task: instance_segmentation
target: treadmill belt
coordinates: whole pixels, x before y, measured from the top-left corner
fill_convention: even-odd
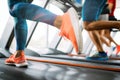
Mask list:
[[[29,65],[27,68],[18,68],[14,66],[5,65],[4,62],[5,58],[1,58],[0,61],[0,80],[119,80],[120,78],[120,73],[118,72],[107,71],[95,69],[83,68],[79,67],[75,67],[64,65],[52,64],[48,63],[36,62],[32,61],[28,61]]]
[[[95,69],[99,69],[113,71],[119,71],[120,73],[120,65],[119,61],[120,63],[119,59],[118,61],[114,60],[116,61],[111,60],[113,61],[92,61],[88,60],[81,58],[83,59],[78,59],[74,58],[76,59],[70,58],[65,57],[67,58],[60,58],[60,55],[58,59],[58,56],[57,58],[45,57],[47,58],[43,57],[35,57],[27,56],[27,59],[31,61],[41,62],[48,63],[56,64],[65,65],[79,67],[91,68]]]

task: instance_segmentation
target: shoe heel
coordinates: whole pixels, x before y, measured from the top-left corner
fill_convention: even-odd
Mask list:
[[[28,65],[27,61],[25,61],[25,62],[17,64],[14,65],[17,67],[27,67]]]
[[[15,65],[15,63],[9,63],[5,62],[6,65]]]

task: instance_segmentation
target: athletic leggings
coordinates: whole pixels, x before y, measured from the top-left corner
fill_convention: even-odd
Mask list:
[[[14,31],[16,40],[17,47],[16,50],[24,50],[26,43],[27,36],[28,30],[27,26],[26,19],[29,20],[40,22],[43,22],[48,24],[53,25],[53,21],[54,22],[57,15],[54,14],[49,11],[44,9],[45,8],[39,7],[41,6],[34,5],[30,3],[29,3],[20,2],[15,4],[11,7],[10,8],[10,14],[14,17],[15,23]]]

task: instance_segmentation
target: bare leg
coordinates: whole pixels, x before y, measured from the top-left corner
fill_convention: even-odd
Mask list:
[[[90,37],[96,47],[99,52],[104,52],[103,47],[102,49],[102,44],[99,36],[99,32],[94,30],[95,31],[88,31]]]
[[[86,30],[90,31],[93,30],[97,30],[108,29],[115,28],[119,29],[120,27],[120,21],[98,21],[88,22],[84,21],[83,25],[84,25]]]
[[[53,25],[57,28],[60,29],[60,27],[62,23],[62,16],[57,16],[55,20]]]
[[[102,30],[100,34],[101,34],[101,40],[102,40],[102,42],[104,42],[107,46],[111,46],[112,41],[117,46],[118,44],[113,40],[113,38],[111,37],[111,35],[110,35],[110,30],[109,29],[108,30]],[[105,38],[107,38],[108,40],[107,42]],[[106,37],[104,38],[104,37]],[[104,40],[104,41],[103,40]],[[105,42],[106,42],[106,43]]]
[[[101,30],[99,31],[100,37],[102,44],[106,44],[107,46],[111,46],[111,41],[109,39],[107,41],[105,36],[105,32],[106,30]],[[109,40],[109,41],[108,41]]]
[[[105,34],[104,32],[106,38],[108,38],[109,42],[110,45],[112,41],[116,46],[118,45],[113,39],[110,34],[110,30],[105,30]]]

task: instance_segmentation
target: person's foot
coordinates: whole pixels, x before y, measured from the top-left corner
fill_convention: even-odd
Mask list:
[[[10,65],[15,65],[17,67],[23,67],[28,65],[27,61],[24,54],[24,51],[22,51],[20,56],[18,57],[16,57],[16,53],[12,55],[8,58],[5,60],[5,64]]]
[[[82,39],[82,35],[79,23],[79,18],[77,12],[73,9],[75,8],[71,8],[63,15],[63,19],[62,24],[60,31],[61,29],[60,35],[65,37],[71,41],[77,53],[80,53],[82,50],[83,44]]]
[[[95,60],[104,61],[108,60],[108,58],[107,53],[103,52],[98,52],[91,54],[86,57],[87,60]]]

